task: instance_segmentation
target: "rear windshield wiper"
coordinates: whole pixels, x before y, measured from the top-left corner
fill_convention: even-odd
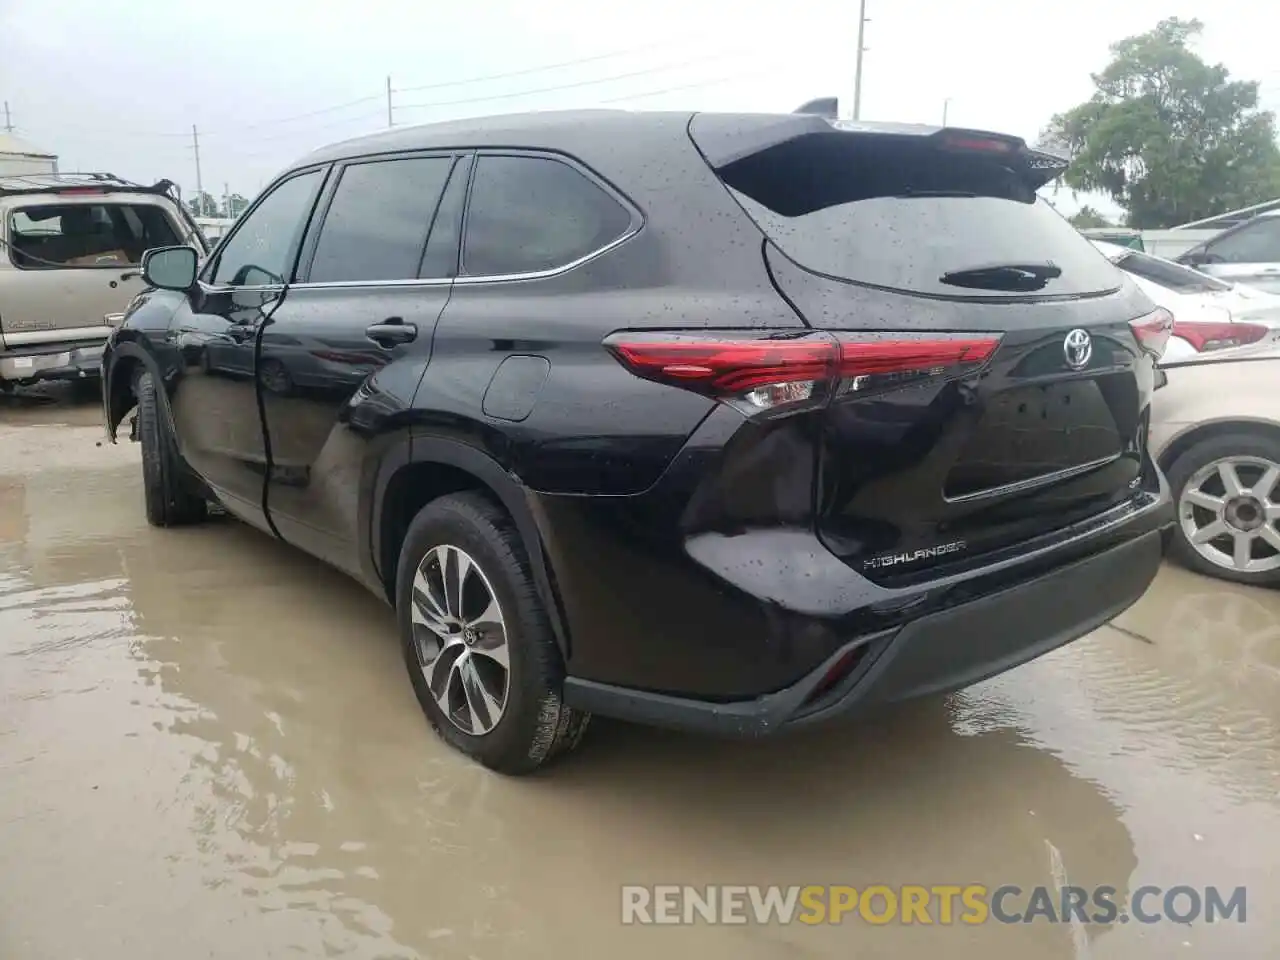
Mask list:
[[[1024,263],[1007,263],[983,265],[949,272],[940,277],[940,283],[959,287],[1008,291],[1033,291],[1043,289],[1050,280],[1060,278],[1063,269],[1049,262],[1028,262]]]

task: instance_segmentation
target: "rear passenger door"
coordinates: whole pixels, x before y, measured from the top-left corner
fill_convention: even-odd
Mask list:
[[[256,380],[264,412],[271,465],[266,501],[269,517],[282,538],[342,569],[360,575],[360,489],[370,482],[388,435],[398,427],[431,354],[433,329],[448,298],[454,270],[468,165],[466,157],[447,153],[361,159],[343,164],[331,179],[302,247],[297,280],[260,335]]]
[[[617,277],[608,257],[600,256],[635,233],[642,222],[638,211],[589,170],[561,156],[483,151],[476,156],[466,216],[459,271],[448,304],[437,326],[432,365],[424,377],[415,406],[432,412],[456,437],[471,429],[470,441],[508,468],[520,454],[508,425],[521,424],[530,438],[538,434],[538,417],[531,417],[554,363],[565,365],[568,380],[582,388],[572,404],[559,403],[553,419],[559,429],[574,430],[576,417],[595,426],[600,419],[589,405],[600,401],[591,388],[594,364],[607,357],[599,343],[614,321],[615,297],[627,294],[624,279]],[[575,463],[564,482],[591,481],[591,471],[604,460],[589,438],[582,438],[577,461],[564,449],[556,463]]]

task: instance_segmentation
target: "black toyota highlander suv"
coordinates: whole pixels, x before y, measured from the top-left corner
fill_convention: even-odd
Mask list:
[[[591,713],[723,734],[759,736],[984,679],[1084,635],[1134,603],[1155,576],[1171,514],[1166,488],[1145,447],[1154,364],[1172,323],[1036,194],[1064,165],[1011,136],[949,128],[844,123],[819,116],[588,111],[507,116],[401,129],[343,143],[307,156],[272,183],[201,266],[193,248],[152,249],[143,266],[148,284],[105,350],[104,406],[111,437],[135,405],[148,519],[161,527],[202,519],[209,502],[350,574],[396,607],[409,675],[427,718],[447,742],[501,772],[524,773],[576,745]]]

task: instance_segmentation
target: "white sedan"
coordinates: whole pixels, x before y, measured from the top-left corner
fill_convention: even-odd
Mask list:
[[[1210,277],[1193,269],[1147,253],[1104,241],[1094,240],[1093,245],[1123,271],[1158,305],[1170,310],[1174,317],[1174,329],[1162,359],[1172,361],[1209,351],[1253,344],[1280,342],[1280,296]]]

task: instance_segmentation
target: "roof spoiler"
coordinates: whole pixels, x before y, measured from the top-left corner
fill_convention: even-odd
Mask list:
[[[830,119],[838,119],[838,97],[821,97],[808,101],[792,112],[796,114],[814,115]]]

